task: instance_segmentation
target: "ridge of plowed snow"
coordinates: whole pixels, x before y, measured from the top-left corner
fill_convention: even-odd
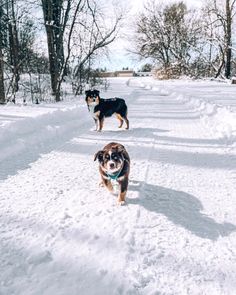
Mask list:
[[[232,144],[236,139],[236,114],[235,85],[230,85],[225,83],[209,82],[199,82],[177,80],[175,81],[160,81],[148,78],[144,78],[142,82],[140,80],[132,83],[140,86],[145,89],[155,91],[162,95],[170,95],[176,98],[196,111],[205,127],[220,138],[226,143]]]
[[[45,108],[43,113],[36,114],[37,116],[20,118],[20,120],[14,121],[0,127],[0,142],[1,148],[0,161],[19,154],[27,150],[38,149],[41,147],[50,145],[50,143],[54,143],[58,140],[60,141],[65,140],[69,132],[73,132],[74,128],[89,122],[88,116],[84,115],[85,111],[85,106],[77,105],[72,105],[72,106],[50,109]],[[18,107],[14,107],[15,110]]]

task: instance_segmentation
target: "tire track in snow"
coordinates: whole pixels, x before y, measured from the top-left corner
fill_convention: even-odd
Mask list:
[[[150,230],[157,227],[159,223],[158,218],[151,217],[145,212],[142,209],[138,204],[135,209],[136,215],[132,223],[128,223],[129,229],[127,229],[128,234],[127,247],[128,245],[126,260],[126,274],[130,279],[130,283],[133,287],[135,291],[135,294],[141,294],[140,291],[146,288],[152,281],[152,277],[157,275],[156,271],[149,270],[162,255],[162,250],[157,249],[157,247],[150,242],[158,236],[155,232],[150,234]],[[146,183],[148,183],[150,168],[152,164],[152,160],[157,142],[157,138],[150,139],[146,143],[149,149],[147,154],[145,153],[145,170],[143,174],[141,184],[136,185],[135,183],[130,182],[131,186],[138,188],[138,194],[137,199],[144,199],[145,197]],[[143,137],[149,137],[148,132],[146,135],[142,134]],[[134,266],[134,261],[137,263]],[[148,106],[148,99],[146,102]]]

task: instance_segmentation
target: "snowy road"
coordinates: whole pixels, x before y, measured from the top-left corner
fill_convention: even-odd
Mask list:
[[[85,108],[80,108],[81,119],[71,122],[72,130],[46,147],[42,145],[37,150],[31,149],[19,157],[7,158],[0,173],[0,295],[116,295],[120,294],[147,295],[236,295],[236,170],[236,153],[234,145],[226,145],[211,133],[201,121],[199,112],[170,93],[158,90],[141,88],[133,79],[127,86],[123,79],[114,79],[107,95],[125,97],[129,108],[130,131],[118,130],[116,118],[106,119],[103,133],[92,132],[93,122]],[[116,206],[116,199],[103,188],[98,188],[99,178],[97,163],[93,162],[93,154],[110,141],[117,141],[125,145],[131,157],[131,174],[126,206],[120,207]]]

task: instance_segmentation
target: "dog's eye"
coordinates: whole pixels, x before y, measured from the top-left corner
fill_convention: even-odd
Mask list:
[[[118,160],[118,156],[116,154],[112,154],[111,158],[114,160]]]

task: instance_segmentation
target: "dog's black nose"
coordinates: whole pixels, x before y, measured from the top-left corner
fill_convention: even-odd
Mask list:
[[[112,170],[115,166],[115,164],[114,163],[110,163],[110,167]]]

